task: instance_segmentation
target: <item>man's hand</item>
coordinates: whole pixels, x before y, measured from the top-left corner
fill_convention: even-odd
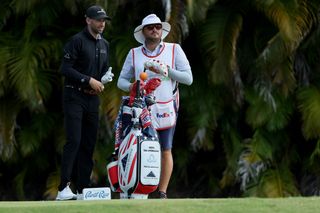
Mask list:
[[[130,96],[129,103],[128,102],[129,106],[132,106],[134,100],[136,96],[137,88],[137,81],[136,81],[132,83],[129,88],[130,92]],[[140,88],[139,86],[140,91],[139,92],[143,91],[144,89],[144,87],[145,85],[143,81],[140,81]]]
[[[144,64],[144,67],[149,70],[158,74],[160,74],[166,77],[168,77],[168,68],[166,64],[158,60],[153,59],[153,60],[146,61]]]
[[[160,86],[161,82],[161,79],[159,78],[153,78],[151,79],[145,84],[144,89],[146,93],[146,95],[147,95],[153,92],[156,88]]]
[[[102,92],[104,89],[104,85],[99,81],[98,81],[95,79],[91,77],[89,81],[89,84],[94,91],[98,93]]]
[[[102,76],[101,80],[102,84],[105,84],[112,81],[113,79],[114,74],[112,72],[112,67],[109,67],[108,71],[106,72],[104,76]]]

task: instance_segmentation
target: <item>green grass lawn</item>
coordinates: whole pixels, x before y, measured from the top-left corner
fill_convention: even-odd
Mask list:
[[[212,213],[216,212],[227,213],[249,213],[251,212],[258,213],[313,213],[320,212],[320,198],[316,197],[311,197],[305,198],[295,197],[293,198],[239,198],[217,199],[175,199],[159,200],[155,199],[143,200],[117,200],[95,201],[41,201],[19,202],[0,202],[0,212],[20,213],[38,213],[48,213],[52,212],[57,213],[67,213],[72,212],[82,213],[95,212],[114,213],[124,212],[128,213],[135,212],[144,213],[157,212],[166,213],[179,212],[183,213],[192,212],[208,212]]]

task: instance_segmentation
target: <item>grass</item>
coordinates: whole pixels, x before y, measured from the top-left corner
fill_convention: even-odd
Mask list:
[[[184,213],[192,212],[229,213],[252,213],[280,213],[312,213],[320,211],[320,198],[316,197],[295,197],[291,198],[238,198],[216,199],[175,199],[159,200],[155,199],[143,200],[117,200],[95,201],[28,201],[24,202],[20,201],[4,202],[0,202],[0,212],[19,213],[31,213],[43,212],[48,213],[52,212],[57,213],[88,213],[92,212],[117,213],[125,212],[126,213],[145,212],[150,213],[154,212],[169,213],[179,212]]]

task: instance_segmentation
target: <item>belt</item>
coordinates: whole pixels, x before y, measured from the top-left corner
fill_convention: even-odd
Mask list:
[[[65,85],[65,88],[69,88],[77,90],[86,94],[92,95],[96,95],[99,94],[95,91],[91,89],[86,89],[79,87],[78,87],[71,85]]]

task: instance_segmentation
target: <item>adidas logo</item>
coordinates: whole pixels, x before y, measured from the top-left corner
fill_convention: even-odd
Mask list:
[[[152,177],[152,178],[156,177],[154,173],[152,171],[146,176],[148,177]]]

